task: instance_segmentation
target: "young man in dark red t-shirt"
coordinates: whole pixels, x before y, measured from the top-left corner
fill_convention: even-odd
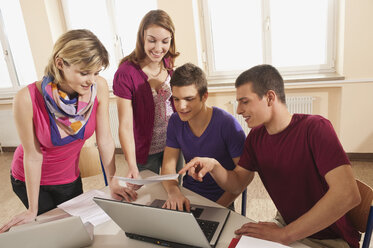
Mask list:
[[[237,78],[235,85],[237,90],[236,95],[238,103],[237,112],[243,116],[248,126],[252,128],[245,142],[245,148],[237,167],[232,171],[225,170],[216,160],[209,158],[196,158],[189,162],[180,173],[188,170],[190,175],[199,181],[209,171],[220,187],[229,192],[241,192],[248,181],[252,180],[254,172],[257,172],[276,206],[278,211],[278,224],[271,222],[247,223],[234,232],[238,235],[245,235],[287,244],[297,241],[302,242],[312,247],[359,247],[360,234],[349,224],[344,214],[360,203],[360,196],[349,161],[330,122],[326,119],[318,115],[290,114],[286,105],[283,79],[277,70],[269,65],[258,65],[244,72]]]

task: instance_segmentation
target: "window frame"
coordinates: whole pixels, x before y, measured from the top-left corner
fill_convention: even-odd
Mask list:
[[[110,27],[109,26],[111,35],[112,33],[111,44],[114,54],[110,54],[110,48],[106,47],[109,53],[109,56],[112,57],[115,64],[111,63],[113,61],[110,61],[110,66],[118,66],[120,61],[125,57],[125,50],[122,42],[122,38],[125,39],[125,37],[121,37],[121,35],[119,31],[120,23],[117,22],[116,18],[116,14],[117,14],[115,10],[117,2],[123,0],[101,0],[105,2],[106,9],[102,11],[106,11],[108,16],[108,20]],[[64,19],[66,23],[66,27],[69,31],[73,26],[68,18],[69,15],[68,10],[68,0],[61,0],[62,10],[64,14]],[[105,78],[107,81],[111,92],[112,88],[114,73],[109,76],[106,76]],[[137,30],[137,25],[135,29]],[[137,31],[136,36],[137,38]],[[135,49],[135,47],[132,48]]]
[[[4,57],[7,67],[7,69],[12,86],[8,88],[0,88],[0,92],[3,94],[5,92],[12,92],[16,91],[11,89],[16,89],[20,87],[20,85],[17,74],[13,56],[11,50],[11,49],[7,35],[1,9],[0,10],[0,41],[3,49],[3,53]]]
[[[327,34],[326,63],[324,64],[304,66],[290,67],[276,67],[284,77],[288,76],[293,77],[307,77],[304,75],[312,75],[312,77],[319,75],[323,75],[324,78],[327,73],[334,76],[336,75],[336,68],[335,64],[336,58],[337,17],[338,13],[338,2],[335,0],[328,0]],[[200,20],[201,30],[202,52],[202,61],[209,81],[213,84],[224,84],[228,81],[236,78],[242,71],[236,70],[216,71],[215,68],[213,40],[212,27],[210,19],[210,9],[208,5],[208,0],[201,0],[200,5]],[[270,20],[270,0],[261,0],[262,14],[262,28],[263,42],[262,46],[265,51],[262,51],[263,59],[263,63],[271,64],[271,43]],[[266,26],[270,27],[266,31]]]
[[[116,29],[114,17],[114,1],[116,0],[103,0],[105,3],[106,7],[105,11],[107,12],[110,31],[109,31],[112,36],[110,39],[113,42],[110,44],[115,45],[111,48],[114,48],[113,61],[111,58],[110,65],[111,66],[115,66],[115,64],[113,65],[112,61],[118,62],[120,58],[119,59],[120,54],[120,50],[117,49],[117,46],[119,38],[116,32]],[[65,20],[67,30],[69,30],[73,29],[73,25],[68,17],[70,16],[69,11],[69,2],[64,0],[60,0],[62,9],[63,16],[64,22]],[[104,76],[111,90],[112,86],[112,83],[114,75],[109,76],[111,77],[105,76],[107,77]],[[109,53],[109,58],[113,55]],[[109,48],[105,47],[108,51],[109,52]],[[101,72],[100,74],[102,76],[103,76]],[[93,32],[97,35],[94,31]]]
[[[19,90],[25,87],[29,84],[30,74],[35,74],[31,76],[33,81],[38,80],[33,76],[37,77],[36,72],[36,68],[33,60],[31,61],[20,57],[18,52],[11,52],[13,47],[13,51],[19,48],[20,44],[11,44],[14,38],[14,34],[8,30],[12,28],[10,22],[16,20],[20,21],[24,27],[24,31],[22,26],[22,31],[20,34],[20,30],[16,29],[17,33],[22,35],[26,37],[24,44],[21,44],[21,46],[29,45],[29,41],[27,32],[27,28],[24,22],[21,3],[17,0],[20,7],[18,10],[13,9],[20,12],[12,12],[4,14],[4,10],[1,6],[0,11],[0,41],[2,48],[3,57],[5,61],[6,68],[6,72],[8,73],[11,84],[4,87],[0,89],[0,104],[8,104],[13,102],[13,98]],[[31,56],[31,60],[33,57],[31,47],[29,51],[27,47],[26,56]],[[15,17],[12,15],[20,16],[21,20],[15,19],[11,19]],[[30,69],[26,73],[22,68],[24,66]],[[22,55],[24,56],[25,50],[21,50],[23,51]],[[28,79],[23,82],[21,81],[26,78]],[[35,70],[31,73],[30,70]],[[8,20],[9,17],[11,21]]]

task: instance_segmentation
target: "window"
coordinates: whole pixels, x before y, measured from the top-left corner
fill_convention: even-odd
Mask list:
[[[0,88],[2,95],[6,95],[6,92],[15,92],[20,86],[24,86],[37,80],[37,77],[26,31],[20,6],[19,1],[10,1],[0,0],[0,45],[2,53],[0,57]]]
[[[0,88],[8,88],[12,87],[12,82],[10,78],[6,61],[8,55],[8,51],[5,47],[4,49],[1,43],[0,44],[1,51],[5,51],[0,61]]]
[[[133,51],[135,47],[138,27],[143,16],[149,11],[157,8],[157,0],[128,1],[118,0],[62,0],[63,7],[68,30],[69,29],[87,28],[97,35],[108,51],[110,56],[110,67],[104,71],[100,73],[107,80],[109,84],[112,84],[113,76],[118,66],[119,61],[126,55]],[[81,11],[85,9],[89,9],[89,11]]]
[[[335,72],[334,64],[335,36],[335,15],[336,5],[335,0],[239,0],[226,1],[212,0],[202,0],[204,51],[206,67],[210,79],[235,78],[240,72],[258,64],[271,64],[279,69],[283,75],[293,75],[298,74]]]

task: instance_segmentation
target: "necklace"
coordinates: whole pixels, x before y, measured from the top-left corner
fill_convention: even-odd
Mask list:
[[[149,71],[148,70],[149,75],[153,77],[154,78],[158,77],[163,71],[165,68],[163,67],[163,63],[161,63],[159,67],[159,71],[158,72],[154,74]]]

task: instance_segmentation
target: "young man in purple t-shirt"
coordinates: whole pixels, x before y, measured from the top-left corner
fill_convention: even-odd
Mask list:
[[[176,163],[181,151],[187,163],[196,156],[206,156],[215,158],[226,170],[232,170],[236,167],[243,150],[245,135],[242,128],[232,115],[221,109],[207,106],[206,101],[208,96],[207,89],[207,81],[204,72],[198,67],[192,64],[188,63],[178,68],[177,68],[172,76],[170,83],[175,106],[177,112],[172,115],[168,124],[166,146],[162,165],[161,174],[171,174],[176,173]],[[231,205],[240,192],[232,193],[226,192],[220,188],[211,176],[207,174],[202,182],[194,180],[191,176],[185,175],[183,179],[183,186],[201,195],[226,207]],[[163,183],[164,187],[168,193],[168,199],[163,207],[172,209],[185,210],[190,210],[190,205],[189,201],[180,191],[177,181],[167,181]]]
[[[234,193],[241,192],[252,179],[256,170],[276,206],[278,211],[278,224],[271,222],[247,223],[240,228],[234,233],[273,241],[285,244],[289,244],[298,240],[312,247],[359,247],[360,234],[351,226],[345,215],[349,210],[359,204],[361,198],[353,174],[349,161],[330,122],[322,116],[298,114],[290,114],[286,105],[283,79],[277,70],[269,65],[258,65],[244,72],[237,78],[235,85],[237,90],[236,95],[238,103],[237,112],[243,116],[248,126],[252,128],[245,142],[245,148],[237,167],[231,171],[225,170],[215,159],[207,158],[196,158],[189,162],[179,173],[186,172],[197,180],[203,181],[203,176],[208,172],[224,190]]]

